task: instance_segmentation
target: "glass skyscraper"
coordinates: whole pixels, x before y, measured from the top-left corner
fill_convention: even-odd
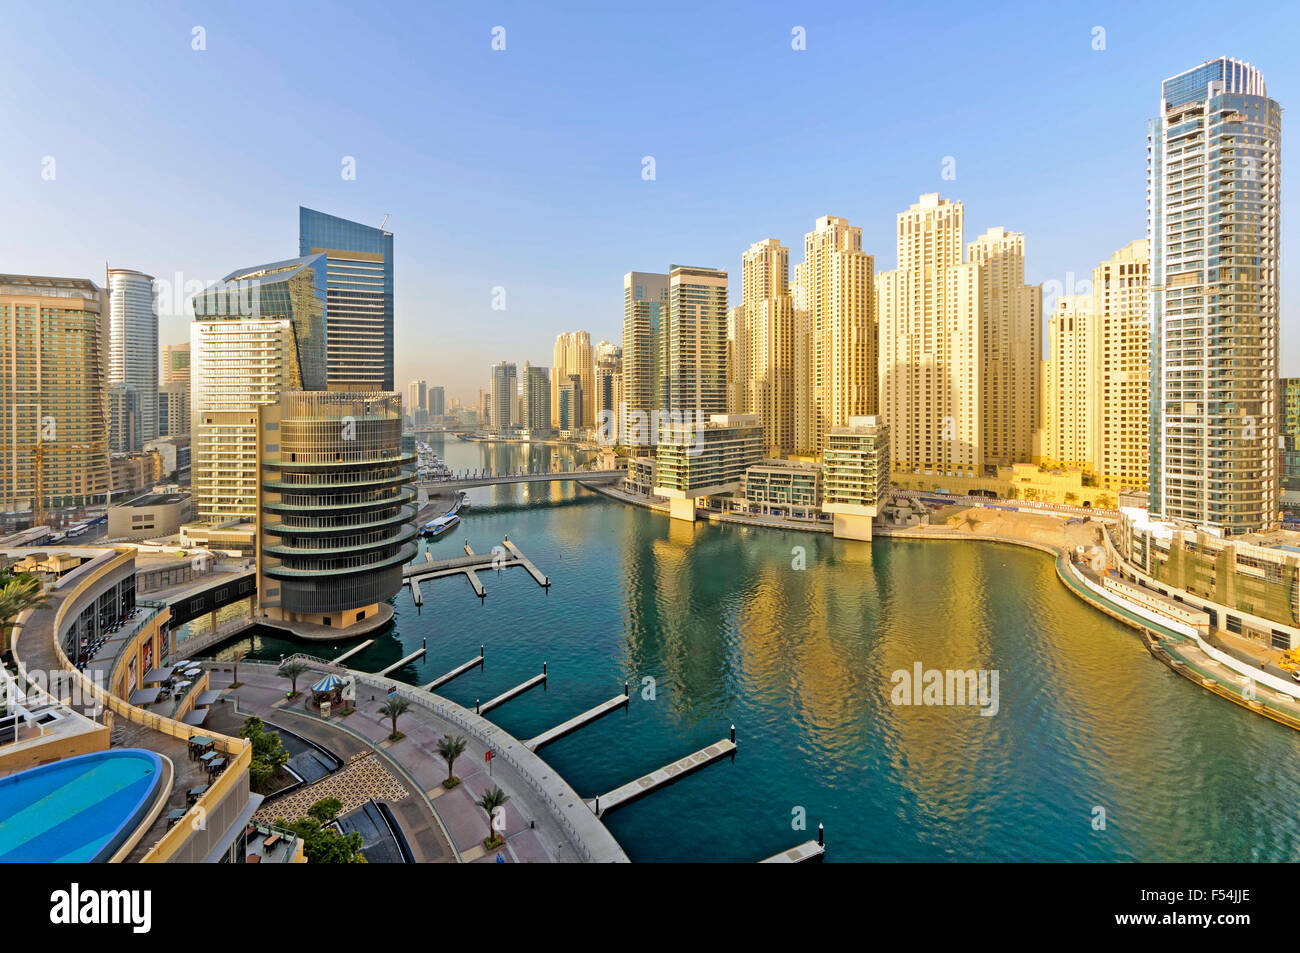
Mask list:
[[[1151,268],[1150,509],[1156,517],[1187,521],[1229,534],[1274,528],[1278,512],[1278,455],[1276,449],[1279,309],[1280,105],[1267,97],[1261,73],[1249,64],[1221,57],[1163,81],[1160,114],[1148,124],[1148,210]]]
[[[136,401],[128,411],[130,417],[115,417],[110,426],[110,437],[114,450],[135,451],[158,436],[157,418],[158,362],[158,318],[154,302],[152,277],[131,269],[111,268],[107,270],[106,287],[109,293],[110,318],[109,327],[109,383],[128,385],[136,390]]]
[[[327,295],[328,385],[329,390],[363,391],[374,390],[391,391],[394,387],[393,233],[385,231],[300,206],[300,256],[322,253],[326,256]]]

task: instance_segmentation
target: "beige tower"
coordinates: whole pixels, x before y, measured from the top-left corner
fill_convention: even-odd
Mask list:
[[[1052,467],[1074,467],[1095,473],[1100,436],[1099,393],[1101,341],[1100,324],[1094,311],[1092,295],[1059,296],[1049,320],[1049,369],[1043,413],[1044,423],[1042,464]]]
[[[1101,345],[1100,380],[1100,421],[1098,475],[1100,484],[1110,489],[1147,487],[1149,476],[1149,435],[1150,343],[1149,298],[1150,266],[1147,239],[1133,241],[1096,267],[1093,274],[1094,309],[1100,322]]]
[[[897,268],[878,277],[880,411],[890,433],[892,467],[895,472],[947,476],[979,476],[984,466],[982,411],[984,338],[981,327],[984,271],[979,265],[962,263],[963,205],[929,193],[897,217]]]
[[[986,471],[1032,460],[1034,435],[1039,426],[1039,370],[1041,358],[1041,287],[1025,285],[1025,236],[993,227],[967,246],[967,262],[980,268],[983,273],[980,288],[980,314],[983,379],[981,416],[984,465]]]
[[[776,239],[767,239],[751,246],[744,254],[742,264],[743,304],[731,310],[729,318],[729,372],[731,380],[728,408],[732,413],[757,414],[763,426],[765,448],[769,451],[788,452],[794,449],[794,316],[788,281],[789,253]]]
[[[795,348],[805,360],[794,388],[807,392],[800,403],[804,419],[802,428],[804,444],[798,450],[817,453],[825,448],[826,433],[833,427],[847,424],[849,417],[873,414],[877,411],[877,330],[873,256],[861,251],[861,229],[849,226],[847,219],[827,215],[818,219],[815,230],[805,235],[805,260],[795,270],[806,317],[801,320],[808,337],[804,346]]]
[[[595,363],[594,352],[589,331],[576,331],[561,334],[557,337],[554,349],[554,366],[551,378],[551,418],[553,426],[559,426],[560,385],[573,373],[579,376],[583,403],[581,419],[586,427],[595,422]]]

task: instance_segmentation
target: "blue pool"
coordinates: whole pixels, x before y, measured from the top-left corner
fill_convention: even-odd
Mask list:
[[[0,778],[0,862],[107,862],[141,823],[159,792],[165,773],[161,756],[142,749],[119,749],[74,757]]]

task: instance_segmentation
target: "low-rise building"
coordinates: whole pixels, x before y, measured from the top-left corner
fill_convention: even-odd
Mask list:
[[[114,540],[130,540],[153,539],[177,534],[182,524],[191,518],[193,511],[189,494],[177,492],[153,492],[135,498],[123,504],[109,507],[107,536]]]
[[[823,458],[824,470],[823,511],[833,517],[833,532],[836,537],[870,540],[871,526],[888,492],[890,467],[889,430],[877,416],[853,416],[847,425],[834,427],[827,434]]]
[[[657,464],[654,457],[637,457],[627,459],[627,475],[623,482],[624,490],[646,496],[652,496],[654,491]]]
[[[746,511],[752,514],[774,516],[789,519],[817,520],[823,501],[823,465],[815,463],[787,460],[764,460],[746,470],[743,490]]]
[[[718,414],[710,416],[707,422],[662,422],[656,449],[657,470],[654,494],[669,499],[671,517],[694,521],[696,500],[701,497],[730,493],[739,494],[744,482],[745,471],[763,458],[763,432],[759,416],[751,414]]]

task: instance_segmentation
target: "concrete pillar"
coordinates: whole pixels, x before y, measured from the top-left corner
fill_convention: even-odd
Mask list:
[[[833,538],[870,541],[872,537],[872,517],[866,515],[835,513],[833,517]]]
[[[696,502],[695,498],[687,498],[683,499],[675,498],[670,498],[670,518],[691,522],[696,521]]]

